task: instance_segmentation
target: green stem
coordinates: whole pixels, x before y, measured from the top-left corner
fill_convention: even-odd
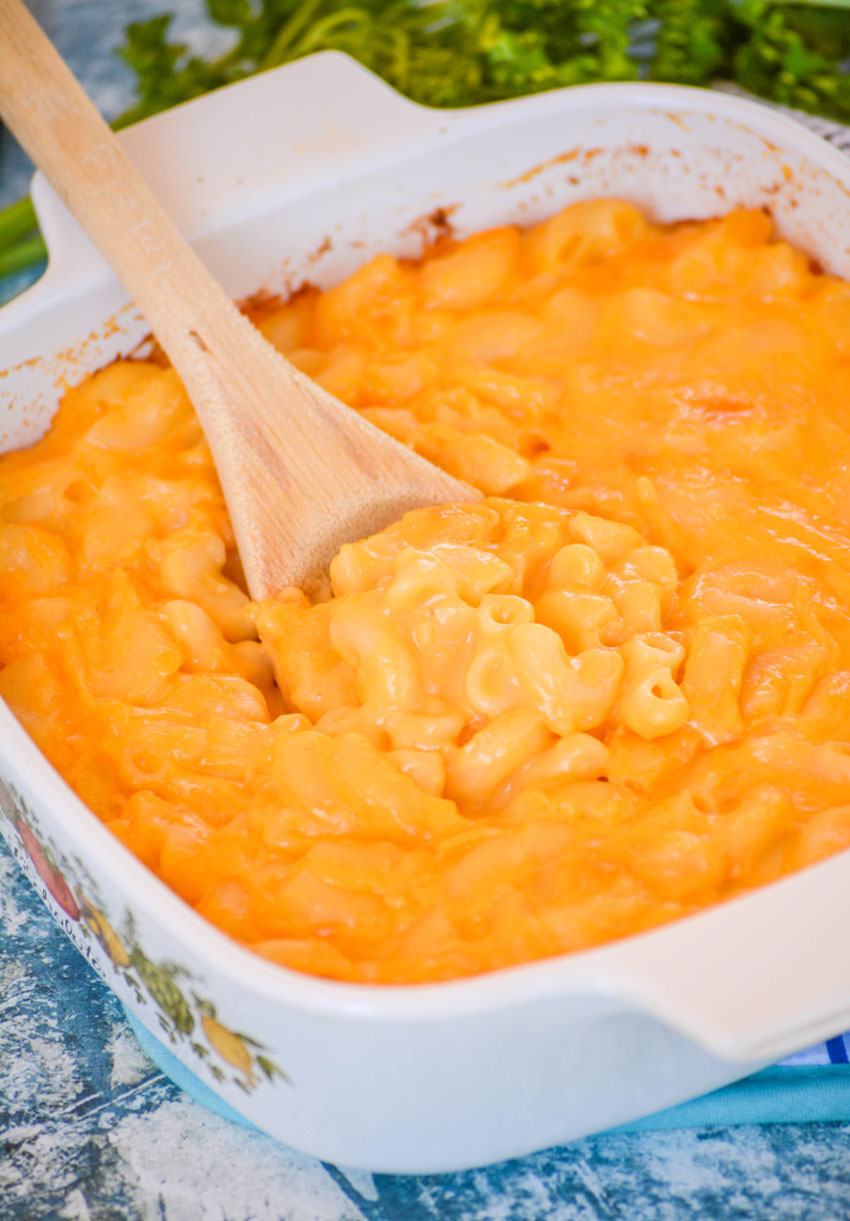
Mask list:
[[[309,53],[313,48],[320,47],[330,39],[338,27],[355,26],[368,26],[369,18],[362,8],[354,7],[346,7],[326,16],[320,21],[315,23],[305,34],[294,49],[299,56]]]
[[[31,267],[48,256],[44,240],[39,235],[20,242],[0,252],[0,279],[18,273]]]
[[[288,50],[292,44],[311,21],[322,0],[304,0],[291,17],[279,31],[267,53],[259,65],[260,69],[266,69],[277,66],[288,58]]]
[[[772,0],[777,6],[788,7],[826,8],[845,9],[850,9],[850,0]]]
[[[0,211],[0,249],[13,245],[37,227],[36,215],[30,199],[28,195]]]

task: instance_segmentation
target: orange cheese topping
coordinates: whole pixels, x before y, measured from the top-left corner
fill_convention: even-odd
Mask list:
[[[850,846],[850,285],[812,270],[805,256],[773,238],[767,216],[742,210],[717,221],[656,227],[625,202],[580,203],[527,232],[507,227],[436,247],[418,264],[380,255],[336,288],[257,308],[256,325],[300,367],[385,430],[488,494],[484,504],[418,511],[376,537],[343,548],[332,567],[329,598],[314,605],[296,589],[257,605],[243,591],[232,534],[208,449],[176,374],[158,362],[118,361],[66,394],[49,434],[31,449],[0,457],[0,692],[48,757],[116,836],[203,915],[258,953],[301,970],[350,981],[412,982],[461,976],[594,945],[698,910]]]

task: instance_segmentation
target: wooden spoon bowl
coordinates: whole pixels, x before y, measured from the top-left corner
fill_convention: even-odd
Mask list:
[[[290,584],[310,585],[318,579],[341,544],[376,532],[414,507],[480,499],[478,492],[441,471],[357,415],[287,362],[240,313],[175,228],[63,60],[19,0],[0,0],[0,115],[45,175],[131,294],[186,387],[210,445],[234,528],[250,594],[262,599]]]

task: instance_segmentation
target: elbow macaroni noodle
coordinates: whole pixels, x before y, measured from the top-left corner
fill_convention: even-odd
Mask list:
[[[580,202],[527,232],[505,227],[435,247],[418,264],[380,255],[337,287],[255,307],[254,322],[296,364],[381,427],[485,492],[485,502],[415,511],[381,534],[341,548],[323,601],[291,588],[257,605],[249,602],[209,451],[176,374],[159,360],[120,360],[66,393],[49,435],[30,449],[0,457],[0,692],[57,769],[119,838],[204,916],[260,954],[294,968],[348,981],[412,982],[461,976],[594,945],[697,910],[850,846],[850,426],[850,286],[812,270],[804,256],[773,237],[765,214],[741,210],[719,220],[657,227],[627,203]]]

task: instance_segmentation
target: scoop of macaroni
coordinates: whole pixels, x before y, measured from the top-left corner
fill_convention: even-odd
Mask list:
[[[774,238],[766,215],[742,210],[719,220],[658,227],[622,201],[577,203],[534,229],[502,228],[436,246],[416,263],[379,255],[339,286],[253,307],[254,322],[297,365],[382,428],[485,492],[485,502],[416,511],[379,535],[341,548],[322,601],[291,588],[258,605],[249,601],[210,453],[179,380],[161,358],[117,361],[66,393],[49,433],[31,449],[0,456],[0,692],[43,751],[113,833],[198,911],[245,945],[281,964],[335,979],[396,983],[452,978],[583,948],[669,921],[850,846],[850,425],[850,287],[811,268],[804,255]]]

